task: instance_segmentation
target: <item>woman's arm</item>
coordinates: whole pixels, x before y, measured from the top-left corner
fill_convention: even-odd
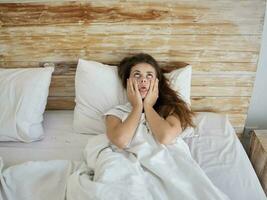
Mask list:
[[[160,116],[154,109],[153,106],[157,100],[158,96],[158,79],[154,80],[152,80],[150,86],[148,93],[144,101],[144,109],[146,117],[146,121],[147,120],[152,132],[158,141],[162,144],[167,144],[171,143],[174,138],[183,131],[182,130],[182,129],[179,117],[172,115],[169,116],[165,119]]]
[[[128,99],[132,106],[132,110],[124,122],[123,122],[118,118],[114,116],[107,116],[106,118],[107,136],[110,141],[118,147],[124,149],[131,140],[134,135],[140,119],[142,113],[143,107],[142,99],[140,94],[138,88],[136,80],[132,80],[130,77],[128,80],[127,78],[127,95]]]
[[[180,120],[175,116],[173,115],[168,116],[166,119],[162,118],[154,109],[152,105],[144,104],[144,108],[146,116],[146,119],[152,132],[156,138],[159,143],[164,144],[170,144],[177,135],[179,135],[182,131]]]
[[[118,118],[114,116],[110,115],[106,117],[107,135],[108,139],[114,144],[118,147],[122,149],[126,147],[126,145],[130,142],[134,135],[140,119],[142,112],[142,108],[135,107],[128,116],[124,122],[123,122]]]

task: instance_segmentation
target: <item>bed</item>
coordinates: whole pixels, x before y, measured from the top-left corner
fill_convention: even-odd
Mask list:
[[[246,117],[256,72],[266,1],[260,0],[256,2],[230,1],[226,4],[220,1],[205,2],[187,1],[181,2],[168,0],[152,2],[126,1],[122,2],[112,1],[70,2],[60,1],[56,3],[24,0],[23,3],[4,3],[0,5],[2,15],[0,35],[3,43],[0,65],[0,156],[2,171],[29,161],[68,160],[80,162],[84,159],[84,150],[88,142],[98,134],[104,134],[104,129],[100,123],[100,112],[125,101],[120,88],[109,86],[117,86],[117,82],[114,78],[114,69],[103,68],[101,64],[96,62],[87,63],[88,74],[80,73],[77,79],[77,62],[79,58],[111,64],[117,64],[123,57],[142,51],[148,52],[156,58],[162,67],[183,68],[190,62],[194,70],[187,71],[175,85],[184,87],[185,99],[191,104],[191,108],[199,114],[195,119],[198,125],[196,129],[197,136],[184,138],[190,149],[191,154],[213,183],[233,200],[266,199],[257,177],[241,144],[236,135],[243,132]],[[76,96],[84,95],[78,102],[87,102],[92,110],[77,106],[85,115],[75,116]],[[31,68],[42,70],[39,74],[33,69],[26,77],[14,68],[19,68],[27,70]],[[109,84],[100,84],[94,90],[95,83],[99,83],[99,77],[105,78]],[[91,79],[91,82],[86,82],[86,88],[82,88],[77,92],[76,86],[82,86],[82,81]],[[24,123],[26,118],[36,128],[30,131],[29,123]],[[23,109],[17,109],[16,104],[24,104]],[[87,120],[92,120],[92,127],[88,127]],[[33,105],[39,105],[36,112]],[[50,85],[50,75],[54,69]],[[20,134],[26,130],[30,134]],[[34,86],[42,81],[38,88]],[[17,94],[22,94],[23,98],[19,98]],[[93,96],[99,92],[99,97]],[[14,88],[19,90],[10,92]],[[28,81],[25,85],[22,80]],[[137,7],[141,9],[128,9]],[[3,68],[8,68],[5,73]],[[91,103],[100,104],[96,106]]]
[[[213,113],[201,112],[194,118],[197,125],[197,131],[198,135],[184,139],[189,146],[192,155],[214,184],[232,199],[237,200],[266,199],[257,177],[248,158],[227,117],[228,116]],[[0,142],[0,155],[2,156],[5,168],[28,161],[37,160],[66,160],[81,161],[83,158],[83,151],[87,143],[87,140],[96,136],[79,134],[74,133],[72,128],[73,118],[73,110],[60,110],[56,111],[46,111],[44,114],[44,121],[45,137],[43,140],[30,143],[8,142]]]

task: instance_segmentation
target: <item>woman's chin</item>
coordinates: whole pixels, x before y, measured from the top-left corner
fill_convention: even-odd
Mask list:
[[[144,93],[142,94],[141,92],[141,98],[144,100],[147,94],[148,93]]]

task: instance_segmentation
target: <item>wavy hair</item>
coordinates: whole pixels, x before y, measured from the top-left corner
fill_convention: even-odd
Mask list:
[[[151,55],[143,53],[139,53],[132,56],[126,57],[121,61],[118,67],[118,74],[122,82],[123,87],[126,89],[127,87],[127,79],[130,76],[131,68],[137,64],[142,63],[146,63],[151,65],[155,69],[157,78],[159,79],[159,93],[157,101],[153,107],[160,116],[164,118],[168,117],[170,115],[177,115],[181,123],[181,126],[183,130],[187,127],[190,126],[194,127],[195,126],[192,119],[194,115],[194,113],[189,107],[185,101],[181,98],[179,93],[175,91],[170,88],[169,81],[165,77],[161,68],[160,68],[158,63]]]

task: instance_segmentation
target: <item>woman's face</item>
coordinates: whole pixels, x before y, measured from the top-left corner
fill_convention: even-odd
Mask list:
[[[157,78],[155,69],[150,64],[146,63],[140,63],[135,65],[131,68],[130,77],[131,78],[136,79],[138,84],[138,89],[140,92],[142,98],[143,100],[146,96],[148,92],[150,86],[151,80],[155,80]]]

